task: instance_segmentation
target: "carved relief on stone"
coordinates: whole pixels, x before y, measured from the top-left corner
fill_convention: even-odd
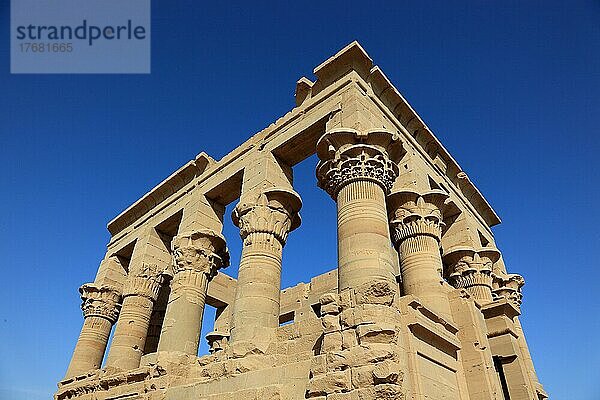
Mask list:
[[[444,224],[443,221],[442,211],[444,207],[444,202],[449,196],[441,190],[433,190],[423,194],[411,191],[399,191],[391,194],[388,198],[388,207],[392,241],[397,245],[402,241],[409,237],[424,235],[433,237],[439,242],[441,238],[441,232]]]
[[[152,264],[143,262],[140,267],[129,272],[127,280],[124,286],[123,293],[123,297],[134,295],[146,297],[154,301],[157,299],[160,288],[164,280],[165,267],[160,267],[156,264]]]
[[[188,271],[206,274],[209,280],[215,276],[219,269],[229,266],[229,254],[227,249],[225,240],[222,235],[211,230],[206,229],[177,235],[172,242],[174,280],[178,280],[184,271]]]
[[[492,302],[493,263],[499,259],[500,255],[498,250],[491,248],[473,249],[466,248],[462,249],[454,249],[448,252],[443,258],[449,267],[446,272],[446,276],[450,284],[456,288],[461,289],[466,289],[474,299],[483,302]]]
[[[256,233],[264,233],[273,235],[283,246],[287,239],[288,233],[300,226],[301,221],[299,213],[302,203],[299,195],[291,189],[281,188],[270,188],[245,194],[244,194],[232,214],[232,219],[235,225],[240,228],[240,235],[245,244],[250,244],[250,235]]]
[[[82,301],[81,308],[83,312],[84,318],[93,316],[102,317],[108,320],[112,323],[116,323],[121,306],[120,302],[121,296],[117,289],[108,285],[99,285],[92,283],[88,283],[81,286],[79,289]]]
[[[505,298],[509,301],[519,310],[522,302],[522,294],[521,290],[525,283],[524,278],[518,274],[498,274],[493,276],[493,291],[492,289],[494,300]]]
[[[354,181],[372,181],[381,186],[385,193],[389,193],[398,175],[399,171],[397,163],[404,154],[404,150],[397,134],[382,130],[377,130],[362,132],[347,128],[339,128],[324,134],[317,143],[317,153],[320,159],[317,169],[318,186],[323,189],[335,200],[342,187]]]

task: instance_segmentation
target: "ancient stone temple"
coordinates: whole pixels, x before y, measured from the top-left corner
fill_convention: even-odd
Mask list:
[[[523,277],[508,272],[490,229],[501,221],[479,190],[358,43],[354,42],[314,69],[315,81],[301,77],[296,86],[296,107],[218,161],[201,152],[109,223],[111,239],[94,281],[80,287],[84,323],[64,379],[59,382],[55,399],[107,400],[278,399],[347,400],[385,399],[536,400],[548,398],[537,377],[520,322]],[[317,153],[316,183],[337,205],[337,269],[281,291],[282,253],[300,225],[301,196],[293,189],[292,166]],[[222,232],[226,205],[236,202],[232,217],[243,244],[237,280],[222,272],[229,264],[227,244]],[[214,329],[207,337],[211,354],[197,356],[205,305],[217,307]]]

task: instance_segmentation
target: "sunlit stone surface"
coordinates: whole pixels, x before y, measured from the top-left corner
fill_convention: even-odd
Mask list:
[[[479,191],[358,43],[353,42],[315,69],[316,81],[301,77],[296,86],[296,107],[217,162],[202,152],[110,222],[108,228],[112,236],[94,282],[81,286],[83,327],[64,379],[59,383],[55,399],[101,400],[268,399],[360,400],[375,399],[539,400],[548,397],[538,380],[519,319],[524,279],[507,271],[490,229],[501,221]],[[316,153],[320,161],[316,167],[317,183],[337,205],[338,268],[297,285],[280,291],[285,243],[294,240],[294,229],[301,229],[301,196],[293,188],[292,166]],[[237,280],[225,275],[230,258],[222,232],[225,206],[236,203],[232,218],[243,244]],[[197,357],[205,305],[217,307],[214,329],[207,337],[211,354]],[[105,366],[100,365],[108,348]]]

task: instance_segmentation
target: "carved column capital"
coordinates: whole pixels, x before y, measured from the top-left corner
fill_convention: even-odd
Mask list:
[[[524,278],[518,274],[495,274],[493,277],[493,296],[495,300],[502,298],[505,298],[509,301],[519,310],[522,302],[522,294],[521,290],[525,283]]]
[[[398,134],[382,130],[377,130],[362,132],[347,128],[338,128],[324,134],[317,143],[317,154],[320,160],[317,166],[316,173],[319,187],[323,189],[335,200],[341,188],[352,182],[359,181],[371,181],[376,183],[383,189],[386,194],[390,192],[393,184],[399,173],[398,162],[404,153],[403,147]]]
[[[422,194],[412,191],[405,190],[394,192],[388,196],[388,205],[391,235],[392,240],[396,246],[409,237],[422,236],[429,236],[435,238],[439,244],[443,225],[443,213],[444,203],[448,196],[446,193],[440,190],[433,190]]]
[[[212,331],[207,334],[206,337],[208,344],[209,348],[209,352],[212,354],[218,351],[222,351],[226,348],[229,341],[230,336],[229,332]]]
[[[206,229],[180,234],[175,237],[172,242],[174,279],[177,279],[183,272],[187,271],[206,274],[209,279],[215,276],[219,269],[229,266],[229,254],[227,249],[225,240],[222,235],[211,230]]]
[[[444,260],[448,266],[446,273],[447,278],[450,284],[458,289],[465,289],[477,300],[491,302],[492,296],[493,264],[500,258],[500,254],[498,250],[493,248],[483,248],[479,249],[467,248],[457,248],[450,251],[444,255]]]
[[[156,301],[161,286],[164,280],[165,268],[157,265],[143,262],[140,267],[130,271],[123,289],[123,297],[132,296],[139,296],[146,297],[153,301]]]
[[[116,322],[121,306],[120,301],[122,296],[116,288],[108,285],[98,285],[94,283],[88,283],[81,286],[79,289],[82,301],[81,308],[82,309],[84,318],[92,316],[102,317],[114,324]]]
[[[270,188],[267,189],[243,195],[232,214],[232,219],[235,225],[240,228],[240,235],[245,244],[249,240],[249,235],[253,233],[264,233],[271,234],[280,242],[283,247],[290,232],[300,226],[301,221],[299,213],[302,203],[299,195],[291,189],[279,188]]]

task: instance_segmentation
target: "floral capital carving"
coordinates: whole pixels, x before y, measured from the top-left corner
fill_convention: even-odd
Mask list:
[[[232,213],[232,219],[235,225],[240,228],[240,235],[245,244],[248,244],[250,234],[257,233],[264,233],[271,234],[283,245],[284,245],[290,232],[300,226],[301,221],[299,213],[302,204],[299,195],[292,190],[283,188],[272,188],[243,195],[242,198]]]
[[[493,294],[494,300],[505,298],[515,306],[519,311],[522,301],[522,294],[521,290],[525,283],[524,278],[518,274],[495,274],[493,278]]]
[[[376,183],[383,189],[386,194],[390,192],[393,184],[399,173],[398,162],[404,153],[403,147],[398,135],[384,130],[377,130],[362,132],[347,128],[339,128],[326,133],[320,138],[317,144],[317,153],[320,160],[317,166],[316,173],[319,187],[323,189],[335,200],[339,192],[345,185],[357,181],[371,181]]]
[[[94,283],[88,283],[81,286],[79,289],[82,301],[81,308],[85,319],[92,316],[102,317],[114,324],[116,322],[121,306],[120,301],[122,296],[116,288],[108,285],[98,285]]]
[[[443,213],[444,203],[448,196],[446,193],[440,190],[433,190],[422,194],[412,191],[396,191],[389,195],[387,199],[389,214],[391,237],[397,247],[404,240],[410,237],[423,235],[433,237],[439,242],[441,238],[441,232],[444,225],[443,220]]]
[[[164,275],[166,271],[166,267],[160,267],[156,264],[154,264],[143,262],[139,267],[131,270],[128,275],[123,291],[123,297],[132,296],[139,296],[146,297],[154,301],[158,298],[158,294],[161,286],[164,280]]]
[[[178,279],[182,272],[187,271],[206,274],[209,279],[215,276],[219,268],[229,267],[229,255],[225,240],[222,235],[211,230],[206,229],[187,233],[180,234],[172,240],[174,279]]]
[[[218,351],[224,350],[227,346],[230,336],[229,332],[212,331],[207,334],[206,337],[209,347],[209,352],[212,354]]]
[[[493,265],[500,257],[499,251],[493,248],[489,248],[473,249],[466,248],[462,249],[454,249],[444,256],[445,261],[449,267],[446,272],[447,279],[451,285],[458,289],[466,289],[468,293],[480,302],[492,302],[492,295]]]

